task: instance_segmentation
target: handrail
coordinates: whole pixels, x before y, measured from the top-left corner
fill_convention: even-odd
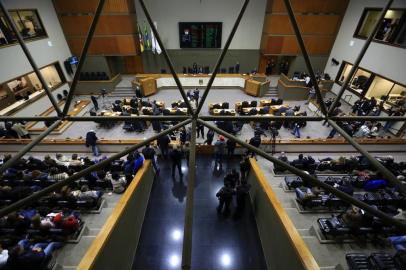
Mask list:
[[[255,160],[256,159],[250,158],[250,162],[252,169],[256,176],[263,190],[267,195],[268,199],[275,209],[275,212],[281,223],[291,243],[295,250],[297,255],[305,269],[312,270],[320,269],[320,268],[308,247],[299,234],[296,228],[284,209],[281,204],[276,195],[269,184],[268,185],[267,179]]]
[[[79,270],[87,270],[92,269],[93,266],[98,257],[100,252],[105,246],[116,226],[126,207],[129,200],[134,192],[138,187],[144,175],[147,171],[151,164],[151,160],[145,160],[144,164],[137,173],[129,186],[118,202],[116,206],[97,236],[92,243],[83,257],[76,269]]]
[[[333,144],[338,145],[348,145],[347,141],[343,139],[326,139],[322,138],[302,139],[290,138],[292,139],[276,139],[276,143],[285,145],[298,144],[306,144],[329,145]],[[374,139],[363,138],[365,139],[356,139],[357,142],[361,144],[381,144],[385,145],[402,144],[406,144],[406,139],[397,138],[385,139],[380,138]],[[84,144],[85,140],[82,138],[67,138],[63,139],[45,139],[38,144],[56,144],[77,145]],[[134,144],[143,141],[143,139],[101,139],[97,142],[102,145],[129,144]],[[26,144],[32,141],[29,139],[12,139],[0,137],[0,145],[5,144]],[[272,140],[262,140],[261,145],[267,145],[272,144]]]

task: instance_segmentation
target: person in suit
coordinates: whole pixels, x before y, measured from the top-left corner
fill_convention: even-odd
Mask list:
[[[196,102],[196,105],[198,105],[200,93],[197,87],[193,92],[193,96]]]
[[[171,159],[172,163],[172,177],[175,177],[175,168],[177,167],[179,175],[179,177],[182,177],[183,175],[181,168],[182,159],[183,155],[181,151],[179,150],[177,145],[176,144],[173,148],[173,149],[170,154]]]
[[[214,146],[215,160],[215,168],[216,170],[218,163],[220,172],[222,169],[222,161],[226,145],[224,137],[225,136],[219,135],[219,137],[217,141]]]
[[[237,61],[235,66],[235,70],[236,74],[239,74],[240,70],[240,63]]]
[[[91,97],[90,97],[92,102],[94,106],[95,111],[98,111],[99,109],[97,98],[93,95],[91,95]]]
[[[169,145],[171,140],[170,139],[168,135],[166,135],[159,137],[157,140],[157,144],[160,149],[162,156],[162,157],[166,159],[168,156]]]
[[[90,130],[86,135],[86,147],[91,147],[93,152],[94,156],[98,156],[100,155],[99,150],[97,145],[97,141],[98,139],[94,130]]]

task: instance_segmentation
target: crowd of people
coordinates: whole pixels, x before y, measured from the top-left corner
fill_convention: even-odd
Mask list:
[[[62,247],[65,241],[76,234],[81,227],[80,211],[100,207],[102,197],[105,192],[110,192],[119,194],[124,192],[146,159],[154,159],[154,154],[149,145],[141,152],[135,151],[128,154],[125,160],[116,160],[99,170],[91,172],[77,180],[68,184],[45,196],[30,206],[0,218],[0,232],[2,241],[0,241],[0,268],[6,267],[13,270],[28,269],[44,269],[52,256],[53,251]],[[2,207],[20,200],[44,188],[67,179],[75,173],[104,160],[106,157],[94,160],[74,154],[70,158],[58,152],[53,159],[49,154],[42,159],[31,156],[19,159],[3,173],[0,179],[0,203]],[[0,165],[11,159],[11,155],[7,154],[0,161]]]
[[[29,139],[31,138],[31,137],[28,131],[25,126],[27,124],[23,121],[15,122],[6,121],[4,124],[0,123],[0,138],[4,137],[5,138]]]
[[[235,218],[241,217],[245,208],[246,203],[251,185],[247,181],[247,176],[250,166],[248,156],[243,156],[243,157],[240,163],[240,173],[236,169],[232,169],[224,176],[224,186],[215,194],[219,201],[219,204],[217,208],[217,212],[226,216],[230,214],[232,203],[235,196],[235,204],[236,206],[234,214]]]

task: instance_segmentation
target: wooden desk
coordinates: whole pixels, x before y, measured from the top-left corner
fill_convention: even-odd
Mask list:
[[[178,111],[174,108],[169,108],[169,107],[165,109],[169,110],[169,115],[176,115],[176,111]],[[187,115],[188,111],[188,109],[186,108],[177,108],[181,113],[182,111],[182,115]]]
[[[226,116],[228,115],[233,116],[237,115],[236,114],[236,111],[233,109],[213,109],[212,112],[212,114],[217,116],[219,115],[223,115],[219,113],[222,111],[228,112],[228,114],[222,114]]]
[[[153,108],[151,107],[141,107],[140,112],[139,110],[140,114],[141,114],[145,115],[144,113],[144,110],[147,110],[148,114],[145,114],[148,115],[152,115],[153,113]]]
[[[101,112],[100,110],[99,116],[119,116],[123,113],[119,112],[116,112],[108,110],[102,110]]]
[[[256,109],[259,113],[260,108],[261,109],[265,107],[246,107],[242,109],[242,114],[249,114],[249,113],[252,109]]]

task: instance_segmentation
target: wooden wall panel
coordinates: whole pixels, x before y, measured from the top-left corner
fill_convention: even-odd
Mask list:
[[[95,37],[91,43],[89,50],[89,55],[135,55],[139,53],[139,48],[136,36],[129,35],[127,36],[97,37]],[[80,55],[85,39],[85,38],[79,37],[77,38],[67,38],[67,41],[74,55]]]
[[[127,73],[128,74],[133,74],[144,73],[143,67],[142,58],[139,54],[138,56],[127,56],[123,58],[124,60],[125,65]]]
[[[95,35],[123,35],[134,34],[137,32],[136,25],[136,20],[135,16],[111,15],[101,15],[96,30]],[[60,16],[60,21],[65,34],[65,35],[70,36],[83,36],[87,35],[90,25],[93,19],[93,16]]]
[[[338,29],[341,17],[338,15],[298,15],[297,18],[298,24],[302,34],[335,35]],[[264,28],[264,32],[270,34],[294,34],[290,19],[287,15],[279,15],[267,14],[265,19]]]
[[[53,0],[55,8],[58,13],[93,13],[97,6],[99,0]],[[134,0],[107,0],[103,9],[103,13],[123,13],[134,12],[135,10],[134,4]]]
[[[267,54],[297,55],[301,53],[295,36],[269,36],[267,40],[267,45],[262,51],[262,53]],[[309,36],[304,38],[305,45],[307,50],[310,55],[326,55],[329,53],[332,46],[334,42],[334,37],[324,36]]]
[[[342,14],[345,10],[348,4],[348,0],[291,0],[291,4],[293,9],[295,13],[331,13]],[[285,5],[283,0],[272,0],[272,6],[270,12],[275,13],[286,13]]]

